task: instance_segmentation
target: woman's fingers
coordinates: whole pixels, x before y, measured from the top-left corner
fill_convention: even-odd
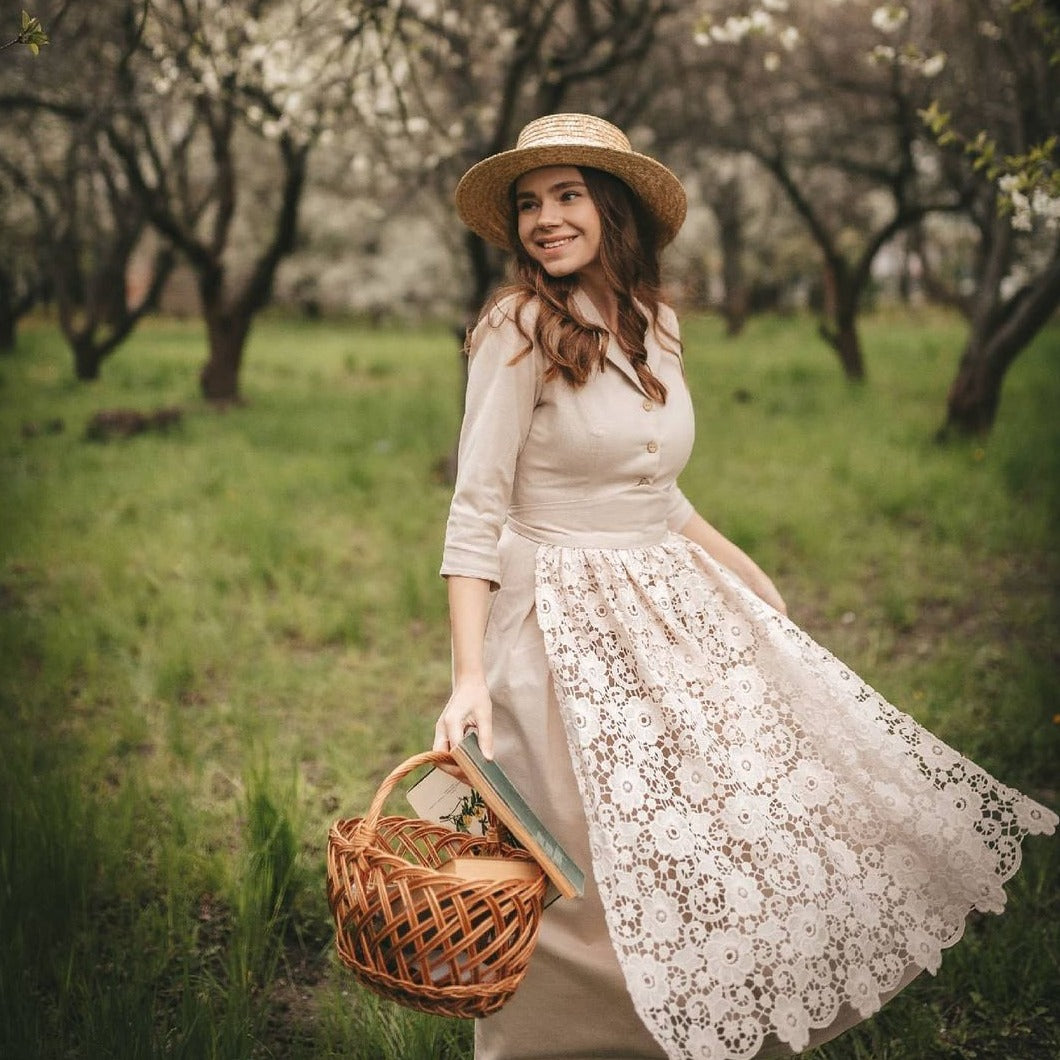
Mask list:
[[[493,759],[492,703],[484,685],[471,691],[457,690],[452,696],[436,722],[433,750],[447,751],[461,742],[469,731],[473,730],[477,732],[480,746],[486,759]]]
[[[482,715],[476,723],[474,727],[477,729],[479,745],[485,758],[490,761],[493,757],[493,741],[492,718],[492,709]]]

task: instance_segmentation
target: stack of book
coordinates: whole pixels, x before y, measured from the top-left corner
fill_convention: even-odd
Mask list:
[[[584,894],[584,873],[542,823],[499,764],[483,756],[476,734],[472,731],[451,752],[454,760],[471,784],[465,783],[440,769],[433,769],[409,790],[407,798],[419,818],[448,825],[457,831],[485,835],[487,810],[492,811],[498,820],[534,860],[530,862],[509,858],[478,856],[452,858],[441,869],[471,879],[529,878],[529,874],[543,871],[551,882],[545,904],[559,896],[573,898]]]

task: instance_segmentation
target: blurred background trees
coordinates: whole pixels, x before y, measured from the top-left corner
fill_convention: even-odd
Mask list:
[[[407,4],[397,28],[410,73],[402,101],[414,111],[413,124],[425,134],[404,157],[404,166],[412,180],[429,180],[432,194],[440,201],[448,222],[453,188],[464,170],[481,158],[513,146],[521,127],[534,117],[560,110],[588,110],[625,127],[632,123],[650,96],[650,81],[663,59],[667,28],[676,25],[673,15],[677,5],[667,0],[624,2],[589,0],[517,0],[503,4],[462,0],[444,4],[426,2]],[[464,301],[470,322],[502,273],[502,259],[469,231],[462,238],[468,282]]]
[[[350,99],[358,92],[371,95],[385,76],[384,50],[386,5],[249,0],[239,3],[191,0],[102,0],[97,4],[65,11],[58,43],[72,45],[62,59],[63,77],[43,63],[22,63],[5,101],[10,112],[54,116],[95,142],[99,179],[122,184],[158,237],[172,245],[194,276],[210,349],[200,377],[203,395],[211,401],[236,401],[244,347],[255,314],[269,303],[278,266],[294,249],[309,155],[336,123],[357,112]],[[106,228],[115,245],[125,239],[127,224],[116,216]],[[150,292],[157,276],[157,261],[145,286]],[[74,50],[84,50],[83,62],[70,63]]]
[[[948,60],[939,80],[937,97],[924,116],[940,144],[939,170],[951,184],[968,187],[966,216],[978,237],[971,265],[975,294],[966,303],[970,333],[948,398],[945,430],[976,433],[990,429],[997,409],[1003,376],[1014,359],[1060,305],[1060,172],[1056,164],[1060,119],[1060,24],[1056,6],[1030,0],[1008,3],[997,0],[969,0],[967,4],[939,5],[923,35],[926,48],[946,49]]]
[[[22,243],[11,248],[10,267],[12,277],[22,275],[23,305],[26,310],[37,298],[46,296],[53,302],[60,327],[72,351],[76,378],[83,380],[97,379],[103,360],[117,349],[143,315],[154,308],[176,260],[170,246],[162,244],[154,255],[148,284],[134,295],[127,288],[132,256],[149,232],[145,205],[106,151],[100,130],[87,121],[69,122],[47,113],[12,123],[22,134],[0,161],[13,200],[31,206],[29,225],[24,225]],[[13,322],[22,307],[12,304],[6,316]],[[33,235],[26,239],[25,227],[31,227]]]
[[[256,314],[274,299],[312,313],[450,316],[459,335],[502,274],[499,255],[460,228],[451,206],[452,187],[469,163],[510,146],[527,119],[554,110],[591,110],[625,127],[637,147],[665,159],[687,182],[692,207],[687,227],[667,258],[669,282],[679,302],[716,308],[736,335],[751,312],[809,308],[848,378],[870,374],[858,332],[858,313],[881,298],[946,302],[966,314],[969,331],[943,417],[946,431],[983,432],[993,421],[1006,369],[1060,303],[1060,178],[1057,174],[1060,19],[1048,0],[960,0],[881,3],[876,0],[697,0],[514,0],[508,3],[465,0],[102,0],[92,5],[43,4],[34,12],[52,42],[35,57],[26,46],[0,52],[0,341],[33,300],[52,300],[82,378],[89,378],[155,303],[174,309],[180,289],[169,270],[188,276],[209,342],[200,381],[206,399],[237,400],[246,340]]]

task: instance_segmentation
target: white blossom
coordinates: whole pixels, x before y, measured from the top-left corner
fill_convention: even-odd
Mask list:
[[[752,22],[750,18],[745,16],[729,16],[723,25],[711,27],[710,32],[714,40],[723,43],[738,43],[751,32]]]
[[[1045,188],[1035,188],[1031,198],[1031,207],[1035,214],[1044,217],[1047,221],[1060,222],[1060,197],[1051,195]]]
[[[772,1017],[779,1039],[787,1043],[795,1051],[802,1051],[809,1042],[809,1015],[802,1001],[796,997],[782,996],[775,1001]]]
[[[920,73],[926,78],[933,78],[939,75],[945,67],[948,58],[944,52],[938,52],[933,55],[925,59],[920,65]]]
[[[763,33],[769,33],[773,28],[774,24],[772,16],[766,11],[760,9],[754,11],[750,17],[751,24],[751,28],[754,32]]]
[[[909,15],[908,11],[905,7],[898,4],[891,3],[881,6],[874,11],[871,18],[871,22],[874,28],[885,33],[893,33],[902,27],[908,19]]]
[[[200,77],[199,83],[207,95],[214,96],[219,95],[220,85],[215,71],[211,67],[207,67],[202,70]]]
[[[1033,227],[1033,215],[1030,199],[1022,192],[1014,190],[1010,193],[1010,201],[1013,209],[1012,228],[1022,231],[1031,231]]]
[[[999,286],[999,292],[1002,298],[1007,300],[1013,297],[1031,278],[1025,266],[1019,265],[1004,277]]]

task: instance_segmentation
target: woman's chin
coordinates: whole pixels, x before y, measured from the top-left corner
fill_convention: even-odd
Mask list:
[[[558,261],[554,262],[542,262],[542,267],[552,278],[562,278],[574,274],[577,270],[577,264]]]

